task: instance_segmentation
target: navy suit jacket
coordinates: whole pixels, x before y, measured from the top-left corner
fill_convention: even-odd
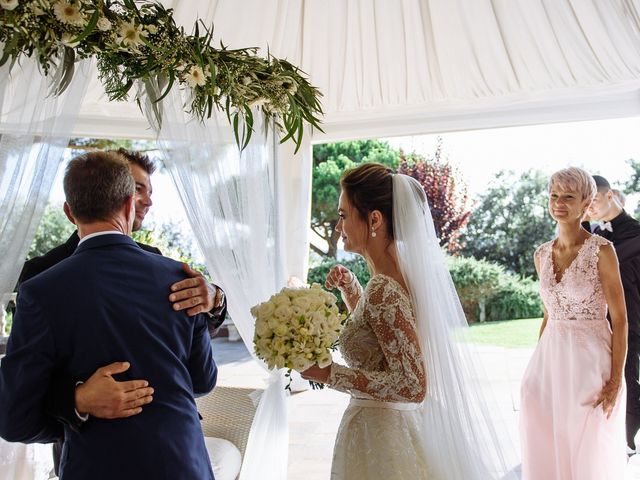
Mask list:
[[[80,245],[73,255],[22,285],[6,355],[0,363],[0,436],[9,441],[49,443],[60,436],[61,424],[45,414],[45,396],[54,372],[61,372],[68,377],[86,379],[99,367],[118,361],[130,361],[131,369],[117,376],[118,380],[147,379],[155,391],[153,400],[139,415],[117,420],[88,419],[80,434],[66,427],[60,474],[62,480],[85,479],[209,479],[213,478],[193,395],[208,393],[214,386],[217,376],[205,316],[188,317],[186,313],[173,311],[167,293],[171,284],[186,277],[180,264],[170,259],[144,251],[125,235],[107,234],[88,239]]]

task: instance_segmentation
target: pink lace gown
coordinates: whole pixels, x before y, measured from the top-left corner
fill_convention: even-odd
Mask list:
[[[612,415],[608,420],[600,407],[596,408],[592,406],[603,386],[610,376],[612,344],[612,334],[606,317],[607,307],[597,268],[599,248],[611,242],[595,235],[586,240],[572,264],[566,269],[562,278],[557,279],[552,257],[552,242],[545,243],[535,251],[540,261],[540,293],[548,314],[547,324],[522,380],[521,391],[521,418],[522,462],[523,480],[623,480],[626,463],[625,418],[625,386],[622,387]]]

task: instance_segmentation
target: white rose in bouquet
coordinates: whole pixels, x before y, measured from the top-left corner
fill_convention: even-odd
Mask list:
[[[288,376],[293,368],[302,372],[315,364],[325,367],[331,364],[331,350],[335,350],[340,332],[346,316],[340,313],[336,303],[336,297],[329,292],[323,290],[319,284],[314,284],[308,288],[284,288],[267,301],[253,307],[250,311],[256,320],[254,342],[254,349],[257,356],[266,362],[269,368],[288,368]]]

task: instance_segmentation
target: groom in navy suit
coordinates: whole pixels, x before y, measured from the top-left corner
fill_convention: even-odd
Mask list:
[[[98,367],[125,359],[132,365],[120,379],[146,378],[154,389],[154,400],[138,415],[116,420],[93,419],[84,426],[81,434],[65,426],[60,480],[88,479],[105,480],[136,478],[204,480],[213,478],[193,395],[206,394],[215,386],[217,371],[212,355],[206,319],[201,313],[191,318],[183,311],[174,311],[165,293],[171,285],[186,277],[180,263],[145,251],[129,238],[135,216],[134,201],[135,184],[126,160],[114,153],[92,151],[69,162],[64,181],[66,199],[65,208],[78,226],[80,244],[72,256],[22,285],[6,356],[0,362],[0,436],[8,441],[49,443],[61,436],[62,424],[45,414],[46,393],[55,371],[74,378],[88,378]]]

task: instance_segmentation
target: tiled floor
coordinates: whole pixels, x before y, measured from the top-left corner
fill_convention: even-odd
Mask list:
[[[306,390],[293,394],[289,399],[290,439],[288,480],[327,480],[329,476],[334,440],[342,414],[348,402],[348,396],[330,389],[316,391]],[[519,386],[520,380],[532,351],[531,349],[509,349],[494,347],[478,347],[478,353],[484,369],[488,374],[490,389],[499,408],[499,412],[512,439],[514,459],[513,466],[517,469],[516,460],[519,456],[518,428]],[[215,339],[214,344],[214,355],[219,366],[219,385],[263,388],[266,375],[252,358],[242,342],[228,342],[224,339]]]

